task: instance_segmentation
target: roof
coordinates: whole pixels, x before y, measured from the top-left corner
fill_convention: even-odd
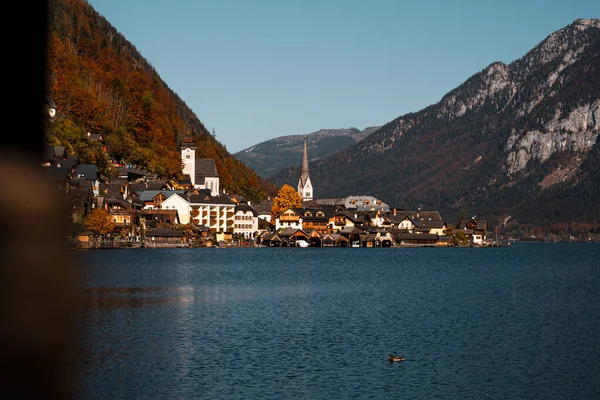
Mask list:
[[[55,180],[62,180],[66,181],[68,175],[70,171],[70,169],[64,166],[58,167],[54,167],[50,166],[52,167],[44,167],[43,170],[47,178]]]
[[[355,234],[364,232],[364,230],[355,226],[350,226],[352,227],[345,227],[339,232],[342,234]]]
[[[167,180],[160,180],[156,181],[148,181],[146,184],[146,188],[149,190],[160,190],[169,186]]]
[[[236,212],[240,211],[245,213],[246,212],[251,212],[255,218],[256,217],[258,216],[258,212],[253,208],[246,204],[240,204],[235,207],[234,210]]]
[[[178,213],[177,209],[162,210],[164,209],[158,210],[151,209],[153,210],[141,210],[141,215],[146,219],[152,219],[170,223],[179,222]]]
[[[427,220],[442,220],[442,218],[439,212],[437,211],[410,211],[409,213],[413,219],[422,220],[420,221]]]
[[[458,229],[463,229],[467,227],[468,225],[472,225],[469,228],[476,230],[487,230],[488,228],[488,223],[487,219],[477,219],[474,218],[470,219],[462,219],[459,223]]]
[[[335,205],[339,206],[340,205],[344,205],[344,198],[328,198],[326,199],[319,199],[315,200],[316,202],[317,203],[321,205]]]
[[[421,228],[433,229],[434,228],[441,228],[445,225],[445,221],[441,220],[419,220],[418,223],[418,227]]]
[[[106,202],[109,206],[114,205],[119,205],[128,210],[130,210],[132,205],[129,202],[119,198],[111,197],[110,198],[106,198]]]
[[[219,177],[214,159],[210,158],[195,158],[195,183],[204,182],[206,177]]]
[[[349,209],[363,210],[380,209],[385,211],[389,210],[389,206],[385,203],[378,199],[372,196],[358,195],[353,196],[348,196],[342,200],[344,200],[344,205]]]
[[[201,195],[189,195],[190,201],[189,199],[190,204],[204,204],[227,205],[236,205],[228,196],[222,195],[217,196]]]
[[[183,190],[142,190],[140,191],[136,191],[139,197],[139,201],[144,202],[148,201],[152,201],[157,194],[161,194],[168,198],[175,194],[177,194],[183,197],[187,192]]]
[[[120,195],[123,193],[123,189],[124,185],[118,182],[114,182],[112,181],[109,183],[100,183],[99,186],[99,190],[101,194],[104,190],[105,191],[107,192],[104,194],[111,195]]]
[[[114,171],[115,170],[118,177],[122,177],[127,178],[128,174],[127,173],[127,167],[125,166],[113,166]]]
[[[146,184],[144,183],[131,183],[130,182],[129,187],[130,192],[134,192],[139,193],[145,190],[146,188]]]
[[[75,176],[77,179],[92,180],[96,180],[100,178],[100,173],[96,165],[92,164],[81,164],[77,166],[76,165]]]
[[[255,203],[253,207],[258,213],[262,215],[271,213],[271,209],[273,204],[273,200],[262,200],[261,202]]]
[[[93,191],[93,184],[94,183],[89,180],[83,180],[73,179],[69,181],[69,186],[70,190],[71,190],[75,188],[82,188],[88,191]]]

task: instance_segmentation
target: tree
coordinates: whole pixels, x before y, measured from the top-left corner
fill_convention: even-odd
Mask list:
[[[101,208],[96,208],[88,214],[86,218],[84,223],[87,229],[91,232],[97,235],[103,236],[113,232],[115,228],[115,224],[111,218],[108,212]]]
[[[280,212],[285,210],[289,208],[298,208],[302,207],[302,198],[298,192],[294,188],[287,184],[284,184],[278,192],[278,193],[274,200],[271,210],[273,216]]]

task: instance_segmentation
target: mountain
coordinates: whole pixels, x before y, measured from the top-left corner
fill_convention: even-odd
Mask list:
[[[302,159],[304,140],[304,135],[289,135],[275,138],[258,144],[234,154],[238,159],[251,168],[261,176],[267,178],[282,169],[302,164]],[[362,140],[380,127],[368,127],[361,131],[356,128],[340,129],[323,129],[306,135],[309,158],[313,161],[327,157],[340,151]]]
[[[134,46],[84,0],[52,0],[48,10],[47,92],[56,104],[59,114],[48,123],[45,129],[47,144],[65,146],[70,153],[77,154],[81,162],[96,164],[104,174],[111,175],[111,164],[102,147],[87,140],[87,133],[103,135],[110,157],[168,178],[177,177],[181,170],[180,140],[188,133],[193,134],[197,157],[214,158],[220,177],[221,187],[255,201],[276,193],[276,188],[228,152],[207,130],[204,125],[179,96],[170,89],[149,62],[142,57]]]
[[[317,198],[340,197],[355,194],[371,194],[396,207],[411,209],[422,208],[439,210],[448,220],[455,221],[466,211],[492,221],[509,221],[514,224],[546,226],[581,222],[598,224],[600,220],[600,72],[600,19],[579,20],[551,34],[521,58],[507,65],[500,62],[493,63],[444,96],[439,102],[417,112],[405,114],[386,124],[360,142],[334,155],[310,163],[311,180]],[[269,178],[277,187],[284,183],[295,184],[300,174],[300,168],[290,168]]]

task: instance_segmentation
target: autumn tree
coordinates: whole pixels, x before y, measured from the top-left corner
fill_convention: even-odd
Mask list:
[[[302,198],[298,192],[294,188],[287,184],[284,184],[279,191],[273,202],[271,210],[272,215],[274,216],[280,212],[285,210],[289,208],[298,208],[302,207]]]
[[[88,215],[85,219],[84,223],[87,229],[91,232],[97,235],[103,236],[113,232],[115,228],[115,224],[111,218],[109,213],[105,210],[101,208],[96,208],[88,214]]]

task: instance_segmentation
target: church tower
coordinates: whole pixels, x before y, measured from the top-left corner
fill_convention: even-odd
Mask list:
[[[196,147],[193,141],[192,135],[187,134],[182,140],[180,145],[181,155],[183,166],[182,175],[189,175],[192,185],[196,184],[195,183],[195,153]]]
[[[308,161],[307,146],[307,138],[305,135],[304,140],[302,171],[301,176],[298,183],[298,192],[302,198],[303,201],[311,201],[313,198],[313,188],[310,180],[309,173]]]

